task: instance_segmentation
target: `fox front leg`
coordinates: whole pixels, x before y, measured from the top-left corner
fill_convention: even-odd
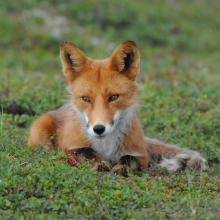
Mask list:
[[[132,173],[133,175],[134,171],[140,171],[148,166],[148,162],[147,158],[143,157],[136,157],[128,155],[126,155],[122,157],[121,158],[117,164],[112,168],[111,173],[117,174],[119,173],[124,176],[128,176],[130,172],[131,175]]]
[[[100,156],[91,148],[86,147],[88,148],[81,148],[67,153],[74,154],[75,160],[83,162],[90,161],[88,162],[94,166],[93,169],[99,172],[106,171],[111,171],[112,167],[110,163],[106,161]]]

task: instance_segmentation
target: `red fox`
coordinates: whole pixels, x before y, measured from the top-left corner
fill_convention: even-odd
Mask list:
[[[201,157],[199,153],[188,149],[184,149],[145,137],[141,126],[136,114],[138,106],[138,86],[136,83],[136,77],[139,72],[140,55],[136,45],[133,41],[128,40],[120,44],[113,52],[109,59],[101,60],[94,60],[89,58],[77,47],[73,44],[68,42],[62,42],[60,50],[60,55],[64,73],[70,82],[71,99],[59,109],[54,111],[50,111],[35,120],[30,129],[30,134],[28,140],[28,146],[36,147],[40,144],[43,146],[49,145],[50,148],[63,150],[69,153],[74,153],[78,160],[86,159],[94,161],[94,169],[99,170],[99,169],[116,173],[126,174],[130,171],[139,171],[149,166],[149,164],[165,167],[169,170],[179,170],[187,166],[197,169],[205,170],[205,159]],[[47,138],[53,136],[54,138]]]

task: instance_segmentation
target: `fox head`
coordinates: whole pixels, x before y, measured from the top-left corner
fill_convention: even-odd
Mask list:
[[[61,44],[60,53],[63,71],[70,82],[70,90],[72,95],[71,102],[85,119],[87,124],[87,128],[89,135],[99,138],[104,138],[113,131],[121,120],[130,120],[133,118],[125,118],[125,114],[129,117],[132,115],[126,113],[132,110],[138,103],[138,90],[137,85],[135,82],[136,77],[139,72],[139,60],[140,58],[138,49],[133,41],[125,41],[116,48],[109,59],[103,60],[93,60],[89,58],[78,48],[73,44],[68,42],[64,42]]]

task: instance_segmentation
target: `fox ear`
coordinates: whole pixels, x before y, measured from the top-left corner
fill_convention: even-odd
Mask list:
[[[88,59],[84,53],[77,47],[73,44],[69,42],[62,42],[61,44],[60,51],[60,55],[63,68],[63,71],[68,79],[70,80],[70,82],[74,80],[77,75],[81,72],[86,69],[90,69],[92,68],[90,63]]]
[[[133,41],[129,41],[129,40],[120,44],[113,52],[110,58],[109,64],[108,68],[113,71],[116,71],[122,74],[125,74],[129,79],[134,80],[139,72],[139,63],[140,57],[139,52],[136,45]]]

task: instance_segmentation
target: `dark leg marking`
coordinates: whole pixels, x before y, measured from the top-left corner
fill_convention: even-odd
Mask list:
[[[96,160],[92,163],[95,165],[94,168],[96,170],[99,172],[106,171],[110,171],[112,168],[111,164],[103,159],[103,158],[96,153],[93,149],[89,148],[84,148],[77,150],[78,151],[76,152],[80,154],[87,159],[91,160],[95,159]]]

